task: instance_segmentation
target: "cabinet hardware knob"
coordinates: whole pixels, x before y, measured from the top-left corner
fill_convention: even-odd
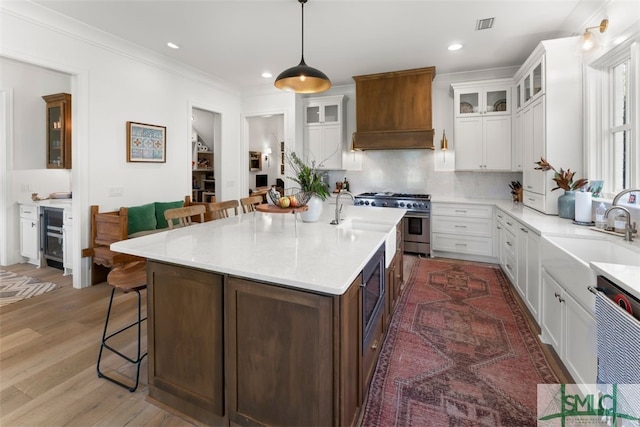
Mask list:
[[[506,224],[510,226],[512,226],[512,223],[507,221],[506,220]]]
[[[511,242],[507,241],[506,243],[508,246],[512,246]]]
[[[378,342],[379,341],[375,340],[371,347],[372,350],[376,350],[378,346]]]
[[[528,230],[524,228],[520,228],[524,233],[528,233]]]
[[[562,303],[566,300],[562,298],[558,298],[559,302]]]

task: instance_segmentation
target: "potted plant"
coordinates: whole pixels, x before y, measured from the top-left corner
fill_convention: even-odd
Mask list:
[[[553,180],[556,184],[556,187],[552,188],[551,192],[558,189],[564,189],[566,193],[558,198],[558,215],[563,218],[574,219],[575,213],[575,196],[574,192],[584,187],[588,182],[588,180],[583,178],[574,181],[575,172],[573,172],[569,169],[565,170],[561,168],[559,172],[543,158],[538,162],[534,163],[538,165],[535,169],[545,172],[551,170],[554,172]]]
[[[322,206],[323,202],[330,195],[328,185],[322,181],[322,175],[318,170],[315,161],[312,161],[310,166],[300,159],[295,152],[291,152],[287,157],[293,173],[289,178],[298,184],[301,191],[312,194],[307,204],[308,210],[301,214],[301,218],[306,222],[313,222],[317,221],[322,211]]]

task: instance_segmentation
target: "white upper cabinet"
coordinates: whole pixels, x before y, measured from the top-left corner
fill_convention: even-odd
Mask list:
[[[557,214],[557,198],[564,192],[551,190],[555,187],[552,171],[546,172],[535,170],[535,163],[543,157],[556,168],[570,169],[576,172],[576,177],[582,177],[583,156],[582,89],[582,60],[575,52],[579,37],[566,38],[544,41],[539,44],[514,77],[522,104],[517,108],[514,145],[519,145],[521,149],[524,194],[523,201],[525,205],[547,214]]]
[[[319,169],[334,170],[343,168],[342,159],[345,148],[344,139],[344,96],[333,96],[308,98],[304,102],[304,129],[305,155],[307,162],[314,161],[319,164]]]
[[[512,139],[511,130],[511,79],[498,79],[500,80],[479,81],[452,85],[454,92],[454,141],[456,170],[497,171],[506,171],[511,170],[511,143]]]

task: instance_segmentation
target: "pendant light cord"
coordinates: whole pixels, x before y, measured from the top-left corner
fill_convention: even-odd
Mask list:
[[[305,63],[304,60],[304,4],[305,4],[307,0],[299,0],[301,4],[301,24],[302,22],[301,29],[301,63]]]

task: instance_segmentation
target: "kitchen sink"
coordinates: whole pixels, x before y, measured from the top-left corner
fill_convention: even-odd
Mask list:
[[[640,250],[630,247],[626,247],[624,242],[617,243],[606,239],[557,236],[545,236],[545,238],[578,260],[588,265],[591,262],[597,262],[630,265],[640,265]]]
[[[385,266],[388,267],[395,254],[396,248],[396,225],[391,223],[378,222],[356,218],[347,218],[341,224],[336,227],[339,229],[347,230],[370,231],[384,233],[386,234],[385,241]]]

